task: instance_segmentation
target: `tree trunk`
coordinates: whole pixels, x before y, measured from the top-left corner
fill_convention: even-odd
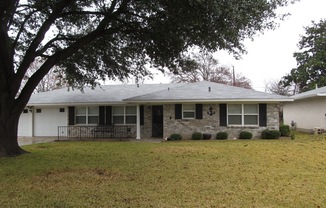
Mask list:
[[[16,114],[2,113],[0,111],[0,157],[7,156],[17,156],[27,152],[20,147],[19,148],[18,141],[17,133],[18,131],[18,125],[20,114]]]

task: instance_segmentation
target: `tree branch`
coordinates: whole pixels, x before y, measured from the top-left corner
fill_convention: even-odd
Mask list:
[[[51,26],[58,17],[59,19],[61,11],[73,0],[62,0],[58,5],[58,7],[49,15],[48,19],[44,21],[37,34],[30,45],[25,54],[25,56],[18,69],[17,70],[15,82],[12,85],[12,91],[16,94],[19,90],[21,81],[23,78],[27,70],[31,63],[35,60],[36,55],[36,50],[37,48],[43,40],[47,31],[49,30]]]
[[[24,30],[25,25],[26,23],[29,19],[36,11],[37,10],[33,11],[29,14],[25,16],[24,21],[23,21],[19,30],[14,41],[12,45],[12,51],[13,49],[12,53],[13,51],[13,54],[16,47],[21,34]]]
[[[106,29],[107,26],[112,17],[112,15],[115,16],[119,15],[119,13],[124,11],[127,5],[130,0],[124,0],[120,6],[114,13],[107,13],[105,17],[100,23],[95,30],[77,40],[65,49],[61,51],[57,52],[53,56],[49,57],[41,67],[31,76],[26,84],[22,90],[19,96],[16,100],[16,104],[20,106],[25,106],[34,90],[38,84],[54,65],[67,58],[74,54],[78,50],[89,44],[96,39],[103,36],[116,33],[120,31],[120,28],[112,28]]]
[[[0,3],[0,16],[1,22],[5,23],[7,28],[7,30],[10,26],[16,9],[19,2],[18,0],[10,0],[12,1],[5,0],[1,0]]]
[[[1,85],[0,83],[2,89],[8,89],[8,92],[10,87],[9,86],[12,80],[14,75],[13,64],[13,54],[11,53],[10,42],[11,41],[8,35],[7,31],[8,27],[11,23],[9,23],[13,17],[15,8],[16,8],[17,1],[11,1],[1,0],[0,3],[0,40],[1,44],[0,51],[0,79]]]
[[[107,13],[105,12],[89,11],[72,11],[68,12],[62,13],[62,17],[72,15],[76,15],[74,14],[81,15],[88,15],[92,14],[97,15],[103,15],[103,16]]]
[[[53,46],[53,42],[54,43],[57,41],[63,40],[72,41],[77,39],[66,37],[57,37],[59,36],[56,37],[52,39],[48,42],[40,49],[36,51],[37,56],[45,56],[47,55],[43,54],[44,52],[52,46]]]

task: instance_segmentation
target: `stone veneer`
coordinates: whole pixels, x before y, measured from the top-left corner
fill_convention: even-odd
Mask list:
[[[260,138],[262,130],[267,128],[272,129],[278,129],[279,123],[279,104],[267,104],[267,127],[221,127],[219,122],[219,104],[203,104],[203,119],[175,119],[175,104],[167,104],[163,105],[163,129],[164,133],[163,138],[167,138],[174,133],[178,133],[182,135],[183,139],[191,139],[192,132],[199,132],[212,134],[212,139],[214,139],[217,132],[222,131],[226,131],[229,135],[229,139],[238,138],[239,133],[245,130],[251,132],[255,138]],[[152,105],[144,105],[144,123],[141,127],[141,138],[148,138],[152,137]],[[84,133],[82,133],[84,137],[94,137],[94,130],[95,126],[89,126],[83,128]],[[69,137],[79,137],[80,132],[78,131],[79,127],[75,128],[71,126],[68,132]],[[130,125],[131,131],[129,135],[132,138],[136,138],[136,125]],[[214,114],[209,116],[207,113],[210,107],[212,107]]]
[[[148,138],[152,137],[152,106],[150,105],[144,105],[144,125],[141,125],[141,138]]]
[[[168,137],[173,133],[178,133],[182,135],[183,139],[191,139],[192,133],[196,131],[204,133],[208,133],[212,134],[212,139],[214,139],[217,132],[222,131],[226,131],[229,135],[229,139],[238,138],[240,131],[248,131],[252,133],[254,138],[260,138],[262,130],[267,128],[272,129],[278,129],[279,123],[279,115],[278,104],[267,104],[267,127],[221,127],[219,123],[219,104],[203,104],[203,119],[175,119],[175,104],[165,104],[164,107],[164,138]],[[209,107],[212,107],[215,114],[211,115],[207,114]]]

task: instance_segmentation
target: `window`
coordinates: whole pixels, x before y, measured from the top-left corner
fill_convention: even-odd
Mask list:
[[[114,106],[112,107],[112,111],[113,123],[116,124],[136,124],[137,116],[137,110],[136,106]]]
[[[97,107],[76,107],[76,124],[98,124],[99,116],[99,108]]]
[[[28,113],[28,109],[24,109],[23,112],[23,113],[27,114],[25,113]]]
[[[40,109],[36,109],[36,113],[41,113],[43,111]]]
[[[256,104],[230,104],[229,103],[227,112],[228,114],[228,125],[258,125],[258,105]]]
[[[60,107],[59,112],[65,112],[65,108],[61,108]]]
[[[182,107],[182,113],[183,119],[194,119],[195,117],[195,105],[193,104],[183,104]]]

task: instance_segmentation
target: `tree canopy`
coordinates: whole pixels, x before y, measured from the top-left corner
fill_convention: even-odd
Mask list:
[[[204,80],[213,82],[245,88],[252,89],[251,82],[249,79],[242,75],[234,72],[230,67],[220,65],[218,60],[214,58],[212,54],[206,53],[192,53],[188,58],[184,65],[175,74],[171,74],[172,82],[196,82]]]
[[[245,51],[242,41],[246,38],[252,38],[255,33],[274,28],[275,24],[274,20],[278,17],[275,11],[278,7],[286,6],[291,0],[239,0],[235,1],[215,0],[139,0],[22,0],[0,0],[0,149],[0,153],[14,155],[22,152],[17,143],[17,129],[19,117],[35,88],[52,67],[56,65],[63,69],[69,84],[75,86],[94,85],[98,79],[122,79],[131,75],[144,76],[149,74],[144,65],[148,64],[161,69],[165,67],[173,71],[182,63],[183,53],[195,46],[210,51],[214,51],[224,49],[238,56]],[[44,62],[28,79],[26,84],[22,85],[32,63],[42,57]]]
[[[317,22],[312,22],[311,26],[305,28],[305,34],[301,36],[298,46],[300,51],[293,54],[297,62],[297,67],[291,70],[291,72],[282,78],[281,83],[285,86],[296,85],[299,92],[307,91],[313,89],[317,86],[319,87],[326,86],[326,18]]]

